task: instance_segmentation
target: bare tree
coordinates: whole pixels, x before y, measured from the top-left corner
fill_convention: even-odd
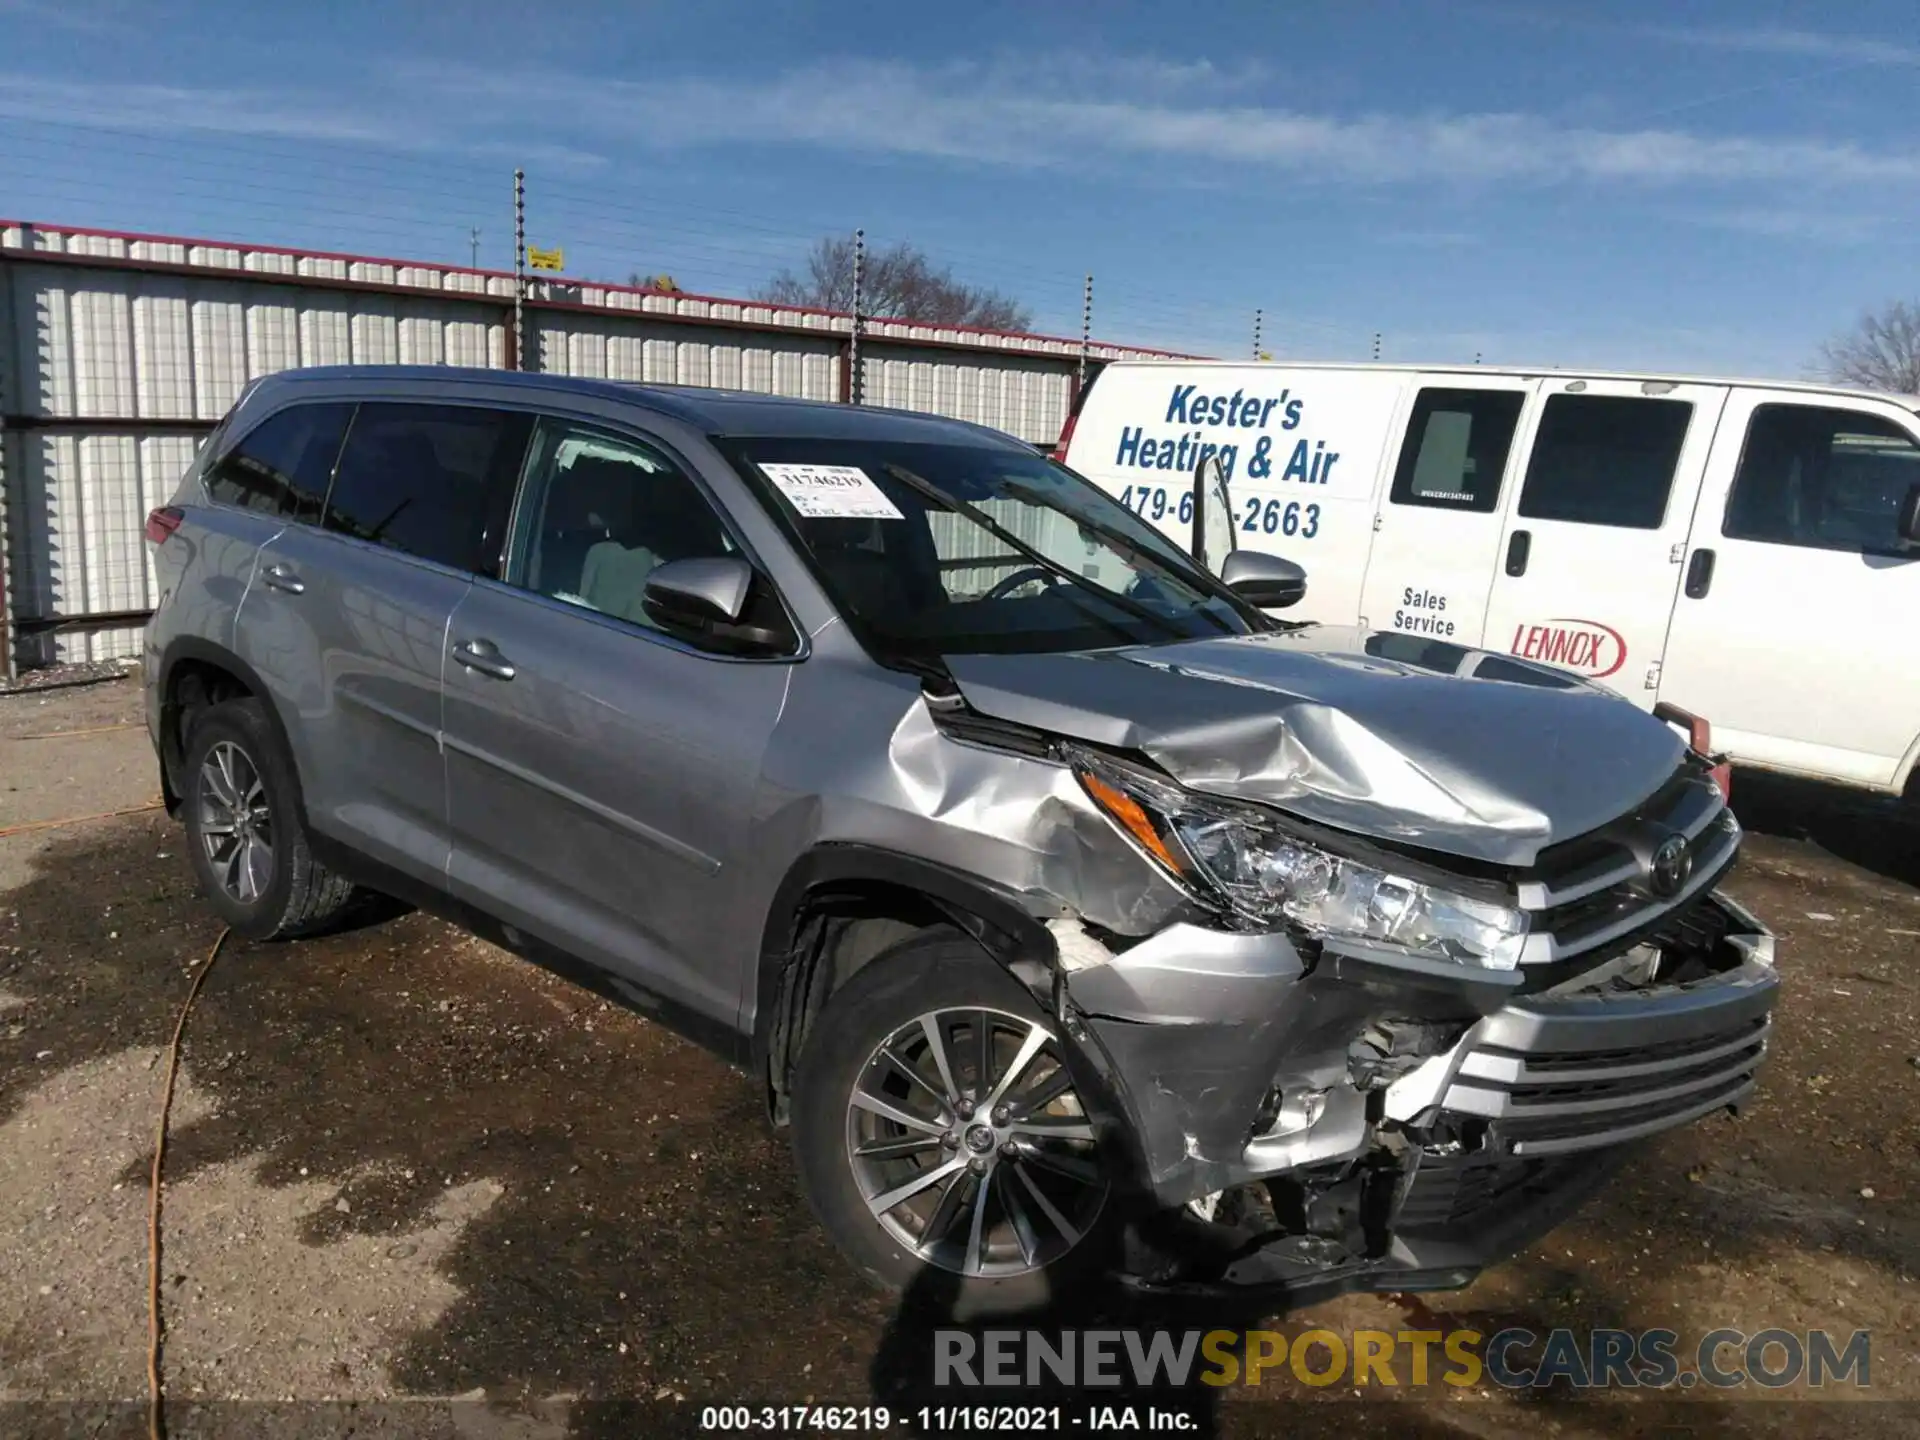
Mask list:
[[[1904,394],[1920,394],[1920,304],[1893,302],[1876,312],[1865,313],[1854,329],[1827,342],[1820,351],[1821,369],[1833,380],[1862,387]]]
[[[953,277],[950,270],[936,268],[918,247],[905,243],[870,249],[864,259],[862,310],[866,315],[1009,330],[1026,330],[1032,322],[1028,308],[1000,292],[964,284]],[[845,311],[852,307],[853,295],[854,245],[851,238],[827,236],[814,244],[800,273],[784,268],[756,293],[761,300]]]

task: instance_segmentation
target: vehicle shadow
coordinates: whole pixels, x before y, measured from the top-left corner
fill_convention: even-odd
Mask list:
[[[1354,1402],[1345,1386],[1323,1396],[1290,1380],[1284,1359],[1270,1375],[1261,1368],[1308,1327],[1285,1319],[1286,1300],[1276,1295],[1146,1295],[1097,1278],[1021,1310],[980,1319],[962,1313],[955,1275],[930,1267],[917,1274],[880,1338],[868,1371],[875,1404],[884,1404],[905,1433],[930,1436],[953,1432],[980,1406],[1001,1417],[995,1424],[1024,1422],[1043,1434],[1081,1434],[1106,1430],[1197,1436],[1438,1436],[1458,1433],[1403,1404]],[[1069,1355],[1068,1370],[1088,1380],[1088,1345],[1096,1346],[1104,1357],[1091,1384],[1064,1380],[1041,1360],[1027,1368],[1026,1336],[1036,1337],[1051,1354]],[[1177,1366],[1150,1364],[1143,1376],[1130,1356],[1129,1342],[1151,1361],[1157,1344],[1168,1361],[1183,1353],[1190,1358]],[[992,1345],[1019,1384],[961,1383],[967,1380],[989,1381]],[[1329,1358],[1316,1350],[1314,1364],[1325,1367]],[[947,1362],[965,1356],[965,1369]]]
[[[1809,841],[1832,855],[1888,879],[1920,889],[1920,801],[1871,794],[1835,785],[1762,771],[1740,770],[1733,776],[1733,809],[1747,831],[1783,839]]]

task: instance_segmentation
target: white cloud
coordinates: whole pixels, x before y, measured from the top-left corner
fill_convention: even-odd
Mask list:
[[[1870,37],[1852,36],[1775,26],[1752,27],[1647,27],[1645,33],[1685,44],[1715,49],[1787,56],[1863,65],[1920,65],[1920,47]]]
[[[199,132],[326,141],[370,142],[413,149],[405,130],[362,109],[320,104],[304,106],[279,92],[239,89],[206,89],[148,84],[58,80],[15,73],[0,73],[0,117],[144,132]]]
[[[575,175],[593,173],[604,169],[610,162],[605,155],[571,146],[526,140],[488,140],[464,146],[465,151],[478,157],[509,162],[528,169]]]
[[[0,71],[0,118],[167,137],[205,135],[361,145],[406,152],[454,152],[493,160],[506,159],[567,174],[588,174],[608,164],[606,156],[575,146],[524,139],[509,141],[467,137],[472,128],[459,118],[427,113],[383,95],[379,98],[304,96],[291,89],[202,88],[155,84],[63,80]]]
[[[1858,246],[1883,240],[1888,232],[1885,215],[1852,211],[1833,211],[1822,208],[1800,209],[1788,207],[1744,207],[1709,211],[1683,217],[1710,227],[1767,238],[1840,246]]]
[[[1241,188],[1284,176],[1349,185],[1502,183],[1708,186],[1787,182],[1803,189],[1920,184],[1920,148],[1798,136],[1718,135],[1680,128],[1579,126],[1528,113],[1332,114],[1257,103],[1269,80],[1255,67],[1226,72],[1210,64],[1081,57],[915,66],[895,61],[844,60],[789,70],[768,78],[691,76],[635,81],[560,72],[503,72],[415,63],[381,74],[376,98],[302,96],[296,91],[198,89],[0,74],[0,116],[159,132],[214,132],[493,155],[532,152],[575,170],[595,166],[616,147],[679,150],[737,145],[782,146],[1026,168],[1139,168],[1164,181],[1199,180]],[[507,103],[544,121],[545,138],[500,132]]]
[[[1108,74],[1083,59],[1062,67],[1042,84],[1035,65],[918,67],[896,62],[844,61],[796,69],[762,81],[693,77],[638,81],[594,81],[558,74],[508,77],[479,71],[435,69],[417,77],[448,100],[484,103],[510,95],[538,94],[546,111],[590,131],[664,149],[744,144],[783,145],[1027,167],[1130,162],[1164,165],[1167,174],[1245,183],[1264,170],[1353,183],[1497,181],[1537,184],[1567,182],[1893,184],[1920,182],[1920,153],[1816,138],[1705,134],[1682,129],[1579,127],[1524,113],[1332,115],[1211,99],[1225,88],[1244,92],[1250,80],[1222,81],[1207,68],[1125,61]]]

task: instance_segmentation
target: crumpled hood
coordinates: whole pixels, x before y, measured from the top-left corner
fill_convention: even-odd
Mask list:
[[[1530,865],[1542,848],[1599,827],[1642,801],[1670,777],[1685,752],[1676,732],[1611,691],[1514,657],[1401,634],[1312,625],[1297,631],[1065,654],[951,656],[946,663],[969,704],[984,714],[1094,743],[1141,751],[1192,790],[1266,804],[1328,826],[1498,864]]]

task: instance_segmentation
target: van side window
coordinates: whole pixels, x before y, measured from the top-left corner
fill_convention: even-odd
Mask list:
[[[1491,514],[1497,507],[1501,483],[1524,398],[1522,392],[1423,388],[1416,398],[1390,494],[1391,502]]]
[[[654,567],[669,561],[740,554],[740,548],[701,489],[668,455],[639,440],[549,419],[542,422],[521,505],[508,575],[510,584],[648,629],[659,629],[644,607],[645,584]],[[748,603],[759,622],[785,629],[785,618],[771,592],[758,585]]]
[[[1754,410],[1722,527],[1727,537],[1815,548],[1907,554],[1896,533],[1898,511],[1909,489],[1920,481],[1920,444],[1893,422],[1855,411],[1788,404],[1764,404]]]
[[[352,422],[326,509],[325,528],[461,570],[491,572],[484,553],[490,538],[496,552],[532,418],[515,412],[474,407],[371,402],[360,405]]]
[[[277,412],[255,427],[209,467],[204,482],[210,497],[218,504],[274,514],[286,519],[310,523],[317,521],[353,406],[349,404],[302,404]]]
[[[1693,411],[1691,403],[1676,400],[1563,394],[1551,397],[1544,406],[1518,508],[1522,517],[1627,528],[1658,529],[1663,522],[1672,484]]]

